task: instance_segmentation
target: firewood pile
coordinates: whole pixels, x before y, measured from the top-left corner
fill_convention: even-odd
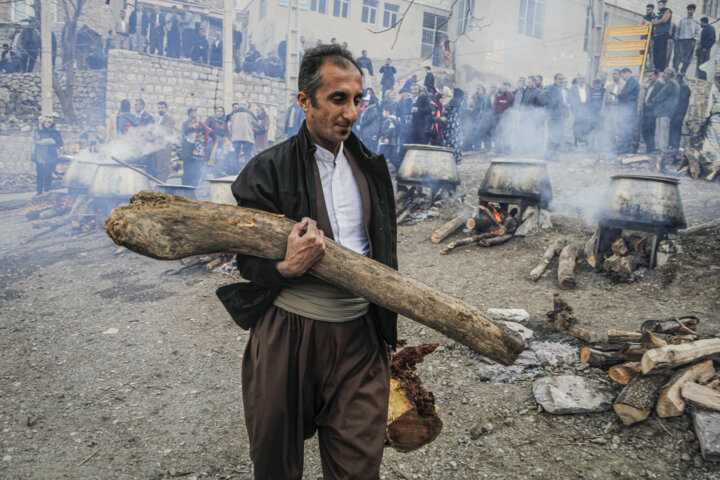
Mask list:
[[[430,216],[435,216],[438,214],[432,208],[438,206],[445,200],[449,199],[453,193],[448,190],[443,188],[437,189],[419,186],[411,186],[398,184],[395,197],[396,207],[397,224],[413,221],[417,222],[425,219]]]
[[[555,257],[558,256],[558,268],[557,270],[558,284],[562,289],[570,289],[575,288],[576,284],[575,273],[576,261],[579,250],[577,246],[572,244],[566,245],[567,240],[563,238],[555,238],[546,249],[537,265],[530,271],[529,278],[534,282],[538,281],[542,276]]]
[[[612,243],[609,250],[588,254],[586,260],[590,267],[599,272],[604,272],[612,279],[619,282],[626,281],[633,281],[646,270],[651,267],[660,267],[666,264],[674,254],[682,253],[682,247],[678,238],[663,239],[659,242],[655,254],[655,265],[650,265],[653,252],[651,237],[647,234],[643,234],[614,230],[618,236]],[[593,236],[588,243],[585,250],[586,254],[591,251],[597,237]]]
[[[720,163],[714,162],[709,159],[699,150],[692,148],[687,148],[678,150],[671,150],[661,154],[635,154],[622,156],[620,161],[622,165],[632,167],[650,168],[660,173],[684,175],[690,176],[695,179],[703,179],[709,181],[718,181],[720,178]]]
[[[0,174],[0,192],[5,193],[15,193],[31,191],[35,190],[35,175],[31,174]]]
[[[618,384],[624,386],[612,406],[625,425],[629,425],[646,420],[654,408],[659,418],[679,416],[684,412],[688,403],[704,409],[720,411],[720,371],[715,370],[712,358],[720,354],[720,339],[718,335],[701,335],[697,333],[698,319],[692,315],[661,320],[649,320],[642,323],[638,331],[626,331],[610,330],[607,334],[607,344],[583,347],[580,353],[580,360],[593,366],[608,370],[609,377]]]

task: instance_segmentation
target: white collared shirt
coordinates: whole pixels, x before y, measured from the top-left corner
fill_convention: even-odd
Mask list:
[[[352,169],[343,151],[343,142],[341,144],[336,158],[331,152],[317,145],[315,156],[321,181],[323,193],[327,211],[335,241],[352,250],[365,256],[369,255],[369,242],[365,230],[361,195]]]

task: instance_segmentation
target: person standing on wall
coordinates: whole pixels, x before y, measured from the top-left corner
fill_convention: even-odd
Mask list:
[[[700,37],[701,29],[700,25],[694,17],[696,6],[694,3],[687,6],[687,16],[681,19],[676,26],[674,38],[675,43],[673,63],[673,68],[684,76],[691,62],[694,46]]]
[[[136,9],[130,14],[129,21],[130,48],[134,51],[139,52],[144,52],[146,48],[149,25],[149,16],[144,10],[143,4],[139,3],[136,3]]]
[[[386,59],[386,64],[381,67],[379,71],[382,74],[381,83],[383,94],[383,98],[386,91],[393,90],[395,81],[395,75],[397,72],[396,68],[392,64],[392,60],[389,58]]]
[[[164,49],[164,39],[165,17],[161,12],[160,7],[156,5],[154,11],[150,16],[150,45],[148,53],[152,54],[163,55]]]
[[[658,9],[657,18],[650,23],[653,25],[652,31],[653,45],[653,58],[655,70],[662,71],[667,64],[667,53],[668,42],[670,38],[672,11],[666,7],[667,0],[657,0]]]
[[[710,56],[710,52],[716,41],[716,36],[715,29],[711,24],[710,26],[708,17],[702,17],[700,21],[701,28],[700,43],[697,49],[697,63],[695,77],[706,81],[707,77],[707,73],[699,68],[700,66],[708,61]]]

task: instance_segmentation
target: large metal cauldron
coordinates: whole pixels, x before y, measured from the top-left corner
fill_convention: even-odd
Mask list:
[[[90,196],[98,197],[129,198],[136,193],[142,190],[150,190],[152,189],[148,178],[141,174],[131,169],[117,163],[101,163],[98,166],[88,192]]]
[[[216,203],[233,205],[237,205],[237,201],[232,193],[231,188],[232,184],[238,176],[234,175],[231,175],[214,179],[206,179],[210,184],[209,201]]]
[[[63,184],[69,188],[87,191],[91,185],[98,166],[98,162],[94,160],[78,158],[70,155],[66,155],[65,158],[70,160],[70,164],[63,177]]]
[[[633,175],[629,174],[613,176],[604,198],[598,218],[600,224],[618,228],[655,230],[659,229],[674,230],[686,228],[686,223],[678,186],[679,180],[671,177],[659,176]]]
[[[519,160],[497,159],[492,161],[485,175],[478,192],[479,196],[485,198],[496,198],[504,200],[511,198],[517,198],[537,205],[542,208],[547,208],[552,199],[552,191],[545,162],[533,160]]]
[[[398,182],[406,184],[432,186],[436,185],[455,186],[461,183],[452,149],[427,145],[405,144],[406,153],[395,177]]]

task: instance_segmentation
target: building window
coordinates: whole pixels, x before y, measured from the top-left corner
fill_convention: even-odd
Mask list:
[[[703,0],[703,13],[712,17],[718,17],[718,12],[719,8],[720,0]]]
[[[34,17],[33,0],[16,0],[12,2],[12,8],[11,13],[13,21],[20,21],[29,18]]]
[[[376,24],[377,10],[378,4],[378,0],[363,0],[361,21],[364,23]]]
[[[260,0],[259,5],[259,19],[261,20],[265,18],[267,14],[267,0]]]
[[[398,22],[398,18],[399,6],[394,4],[384,3],[383,23],[383,27],[388,28],[395,28]]]
[[[457,34],[460,35],[465,33],[469,30],[473,16],[474,12],[474,6],[475,0],[458,0],[458,17]]]
[[[327,0],[310,0],[310,10],[321,14],[325,14],[326,12],[326,4]]]
[[[334,0],[333,11],[333,16],[338,17],[344,18],[348,18],[349,6],[349,0]]]
[[[545,8],[545,0],[521,0],[519,22],[519,33],[539,39],[542,38]]]
[[[423,27],[421,43],[421,56],[424,58],[433,58],[433,65],[439,65],[442,57],[441,46],[442,42],[447,35],[447,17],[441,16],[426,12],[424,12],[423,19]]]

